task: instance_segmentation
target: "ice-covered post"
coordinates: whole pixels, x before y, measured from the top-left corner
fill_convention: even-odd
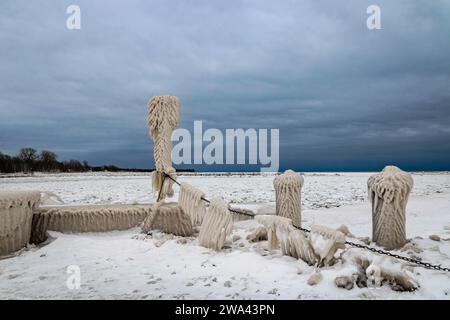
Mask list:
[[[410,192],[413,186],[413,180],[410,174],[401,170],[394,166],[386,166],[383,171],[370,177],[367,182],[369,198],[372,204],[372,238],[377,244],[390,250],[402,247],[406,243],[405,216],[405,211]]]
[[[5,255],[18,250],[26,246],[30,239],[33,216],[33,211],[40,205],[40,192],[26,191],[0,191],[0,256]]]
[[[179,123],[179,99],[174,96],[153,96],[149,102],[148,107],[148,116],[147,120],[150,134],[154,142],[154,148],[155,170],[152,175],[153,190],[158,192],[158,199],[163,202],[165,197],[174,195],[172,190],[173,181],[169,179],[164,179],[164,172],[174,177],[175,170],[172,165],[172,144],[171,137],[172,133],[177,127]]]
[[[282,174],[278,176],[274,179],[274,185],[276,193],[276,213],[277,215],[291,219],[294,225],[301,228],[301,191],[304,181],[302,175],[291,170],[287,170]]]

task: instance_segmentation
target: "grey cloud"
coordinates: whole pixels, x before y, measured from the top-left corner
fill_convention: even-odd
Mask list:
[[[281,128],[281,168],[343,170],[374,170],[389,162],[411,169],[450,169],[450,92],[450,26],[448,22],[450,7],[445,1],[376,1],[382,10],[382,30],[370,31],[366,28],[366,8],[373,2],[356,0],[341,2],[319,0],[303,1],[236,1],[232,4],[224,1],[75,1],[82,8],[82,30],[70,31],[65,28],[66,7],[74,1],[31,1],[1,1],[0,8],[0,152],[14,153],[24,146],[53,149],[64,158],[77,158],[99,164],[110,163],[132,167],[152,167],[151,147],[145,122],[147,101],[153,95],[171,93],[181,98],[182,127],[191,128],[193,120],[203,120],[205,128]]]

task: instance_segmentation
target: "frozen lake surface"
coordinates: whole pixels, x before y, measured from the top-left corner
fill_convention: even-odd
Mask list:
[[[307,280],[316,270],[300,260],[267,251],[267,242],[249,243],[245,237],[259,225],[252,220],[235,223],[233,234],[237,240],[229,242],[223,251],[215,252],[198,246],[196,238],[182,238],[158,233],[148,236],[141,234],[139,228],[119,232],[74,234],[51,233],[55,240],[46,246],[24,250],[16,257],[0,260],[0,299],[62,299],[103,298],[148,299],[331,299],[412,299],[435,298],[448,299],[450,292],[450,274],[407,265],[387,257],[367,254],[375,262],[390,268],[406,270],[420,286],[416,292],[394,292],[387,285],[377,289],[369,288],[339,289],[334,286],[334,277],[353,274],[352,266],[342,263],[321,270],[324,279],[315,286],[307,286]],[[371,211],[367,197],[366,182],[371,173],[306,173],[302,196],[303,208],[302,225],[308,227],[315,223],[336,227],[345,224],[356,237],[371,237]],[[40,174],[30,177],[0,177],[0,190],[36,190],[53,192],[67,204],[146,203],[155,202],[151,188],[150,174],[89,173],[49,175]],[[417,173],[412,176],[415,184],[407,209],[407,235],[416,250],[404,250],[397,253],[450,267],[450,173]],[[202,189],[208,198],[221,197],[232,203],[233,207],[249,208],[257,212],[273,211],[275,196],[273,188],[273,175],[242,175],[227,176],[180,175],[179,181],[185,181]],[[66,285],[68,275],[66,271],[69,265],[79,265],[81,273],[81,289],[70,290]],[[440,236],[442,241],[434,241],[427,238],[433,234]],[[178,198],[178,187],[176,192],[173,202]]]

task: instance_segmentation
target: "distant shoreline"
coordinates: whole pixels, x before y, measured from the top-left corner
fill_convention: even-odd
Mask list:
[[[150,176],[153,171],[143,171],[100,171],[78,172],[44,172],[22,173],[0,173],[0,178],[38,178],[46,176],[75,176],[80,175],[103,176],[125,176],[129,175],[140,176]],[[205,172],[199,172],[179,171],[176,173],[180,176],[267,176],[279,174],[281,172]],[[367,174],[376,173],[376,171],[302,171],[301,173],[308,175],[335,175],[337,176],[347,174]],[[422,174],[434,174],[438,175],[443,174],[450,174],[450,171],[410,171],[411,174],[419,175]]]

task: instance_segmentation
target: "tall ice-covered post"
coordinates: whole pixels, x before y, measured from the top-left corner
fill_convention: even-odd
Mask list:
[[[166,196],[173,197],[173,181],[170,179],[165,179],[164,173],[169,174],[174,177],[175,171],[172,165],[172,145],[171,138],[173,131],[179,126],[179,99],[174,96],[153,96],[148,103],[148,114],[147,121],[150,135],[154,142],[154,150],[155,170],[152,175],[152,180],[153,190],[158,193],[158,200],[163,202]]]
[[[372,205],[372,240],[379,245],[384,247],[389,250],[401,248],[406,242],[406,219],[405,214],[407,202],[411,191],[413,187],[413,180],[411,175],[394,166],[387,166],[379,173],[371,176],[368,180],[368,195]]]
[[[274,179],[274,185],[276,193],[276,213],[277,215],[291,219],[294,225],[301,228],[301,191],[304,181],[304,179],[302,175],[291,170],[287,170],[282,174],[278,176]]]

